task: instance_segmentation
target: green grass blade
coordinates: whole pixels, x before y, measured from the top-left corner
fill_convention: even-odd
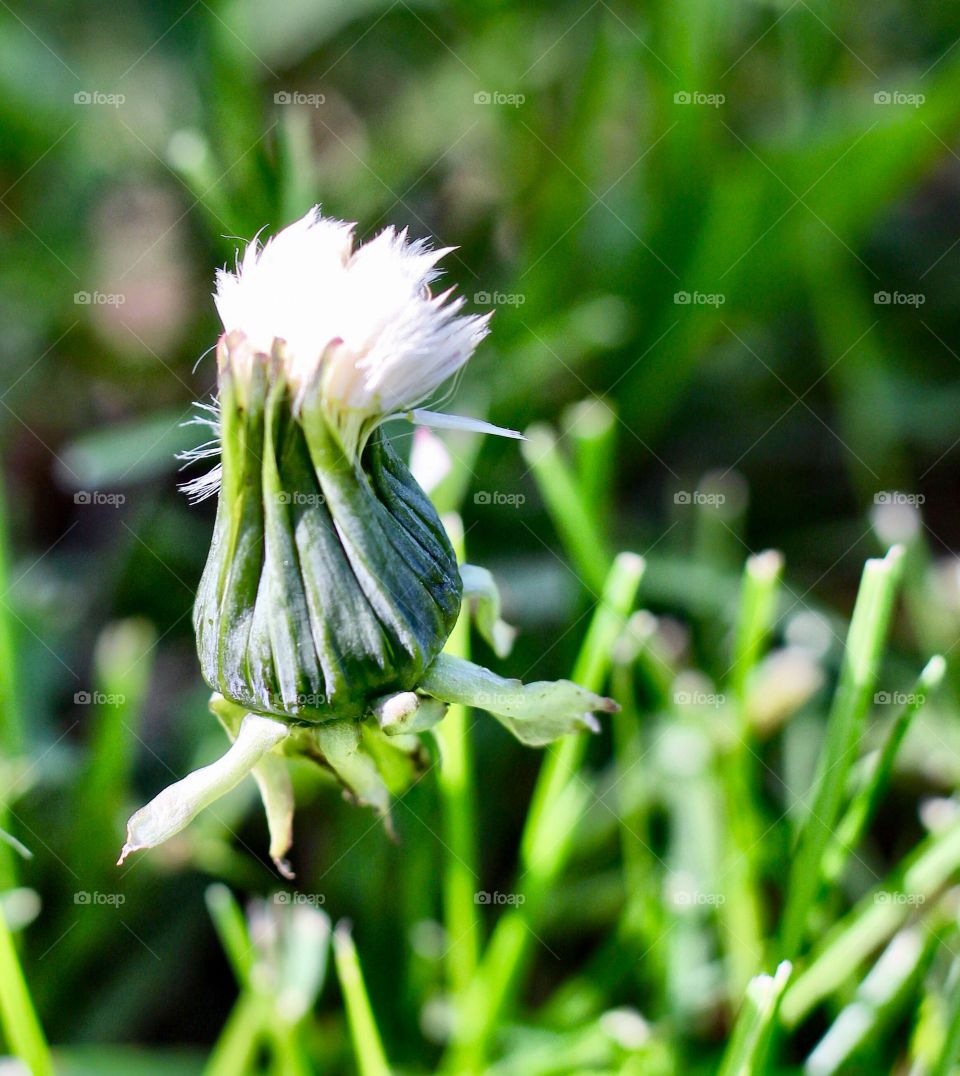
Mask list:
[[[577,774],[588,743],[586,736],[569,736],[547,750],[521,840],[521,874],[524,902],[511,907],[499,920],[471,990],[469,1019],[456,1046],[456,1069],[479,1067],[502,1010],[515,992],[527,966],[535,936],[532,925],[549,890],[567,862],[575,837],[577,823],[590,793]],[[613,647],[632,608],[645,567],[642,557],[624,552],[615,559],[571,676],[589,690],[600,691],[611,665]]]
[[[362,1076],[390,1076],[390,1070],[370,1003],[358,955],[351,936],[349,924],[342,922],[334,930],[333,939],[336,970],[345,1002],[350,1034],[359,1071]]]
[[[611,558],[600,532],[600,524],[580,488],[574,473],[561,454],[556,436],[549,427],[537,423],[526,431],[527,440],[521,444],[524,457],[535,477],[555,527],[578,571],[582,573],[586,585],[598,593],[602,592]]]
[[[792,966],[788,960],[778,966],[774,975],[759,975],[751,979],[746,989],[745,998],[717,1076],[753,1076],[763,1071],[762,1066],[766,1044],[777,1014],[779,1004],[792,971]]]
[[[908,702],[894,720],[889,729],[867,779],[856,793],[837,827],[836,836],[824,854],[823,873],[825,882],[831,882],[839,878],[849,857],[858,846],[887,786],[898,751],[915,716],[923,707],[929,695],[941,683],[946,670],[946,661],[938,654],[927,663],[908,698]]]
[[[4,1034],[10,1049],[24,1062],[32,1076],[53,1076],[54,1069],[48,1046],[33,1004],[16,952],[13,939],[4,916],[0,912],[0,1015],[2,1019]]]
[[[832,839],[850,768],[854,761],[876,678],[900,572],[902,547],[893,547],[883,560],[873,559],[866,562],[849,630],[840,680],[829,717],[817,775],[810,797],[812,805],[800,829],[795,854],[792,859],[781,936],[781,951],[786,955],[795,955],[803,945],[810,910],[817,896],[824,852]]]
[[[744,570],[739,614],[734,639],[733,660],[728,679],[735,709],[736,726],[729,748],[719,765],[726,811],[726,829],[729,847],[723,878],[727,898],[720,908],[720,919],[725,929],[727,951],[729,955],[729,994],[738,998],[763,957],[764,947],[758,874],[763,827],[758,806],[756,764],[752,732],[747,711],[747,683],[763,652],[775,619],[783,566],[783,557],[772,550],[749,557]]]
[[[948,827],[929,836],[880,884],[872,889],[832,928],[815,948],[805,969],[794,981],[785,995],[781,1011],[784,1025],[790,1028],[800,1023],[814,1007],[848,981],[865,960],[891,937],[924,904],[935,896],[960,868],[960,822],[955,821]]]
[[[936,934],[911,925],[896,934],[859,986],[849,1004],[840,1012],[807,1060],[805,1070],[811,1076],[833,1076],[869,1043],[876,1042],[901,1010],[904,1003],[912,992],[931,949],[938,941]]]
[[[204,1069],[204,1076],[243,1076],[252,1071],[259,1042],[265,1037],[265,1002],[253,993],[243,993],[230,1013]]]
[[[462,705],[451,705],[436,731],[442,758],[438,779],[443,812],[444,834],[443,898],[444,916],[448,937],[446,964],[448,982],[455,997],[462,998],[475,975],[481,943],[480,922],[475,897],[478,886],[475,796],[471,745],[469,735],[469,711]],[[470,658],[469,617],[464,610],[447,642],[446,651],[459,657]],[[448,516],[444,520],[461,564],[464,560],[463,533],[459,517]]]
[[[948,1002],[943,1043],[938,1057],[929,1071],[928,1076],[951,1076],[960,1058],[960,958],[953,959],[945,986],[945,991]]]
[[[241,909],[229,888],[225,885],[217,883],[208,887],[205,893],[206,905],[219,939],[238,983],[242,986],[249,985],[254,956],[253,947],[245,918]]]

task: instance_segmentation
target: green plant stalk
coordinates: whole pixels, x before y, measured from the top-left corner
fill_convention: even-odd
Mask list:
[[[565,431],[572,441],[577,481],[584,504],[589,506],[603,533],[609,520],[614,488],[613,476],[616,456],[617,415],[608,404],[597,398],[590,398],[569,407],[565,415]]]
[[[803,945],[810,912],[819,890],[823,855],[831,840],[841,806],[848,775],[856,754],[878,669],[900,573],[902,548],[894,546],[882,560],[872,559],[866,563],[852,616],[839,683],[828,720],[824,744],[811,796],[812,806],[800,828],[790,870],[781,936],[781,952],[787,956],[796,954]]]
[[[253,947],[244,915],[231,890],[225,885],[218,883],[209,885],[205,893],[205,902],[216,932],[238,984],[242,987],[249,987],[253,961]]]
[[[776,617],[783,561],[779,553],[768,551],[749,558],[744,568],[739,615],[734,637],[733,660],[728,679],[733,698],[735,726],[729,748],[719,765],[726,810],[726,830],[729,842],[724,880],[727,898],[720,909],[720,920],[724,929],[729,966],[728,996],[739,999],[763,956],[764,948],[758,863],[763,827],[758,800],[753,730],[749,721],[747,693],[749,678],[763,654]]]
[[[455,1045],[455,1072],[481,1070],[488,1046],[502,1012],[513,998],[529,962],[535,937],[533,930],[541,905],[567,861],[574,841],[576,824],[586,805],[590,790],[577,774],[588,744],[585,735],[570,736],[548,749],[542,765],[521,840],[521,887],[524,900],[500,916],[469,995],[469,1019]],[[599,690],[609,670],[614,644],[634,603],[645,566],[643,559],[635,554],[621,553],[615,558],[571,677],[589,690]]]
[[[5,917],[0,912],[0,1015],[2,1019],[4,1034],[11,1051],[24,1062],[32,1076],[53,1076],[54,1070],[51,1055],[31,998]]]
[[[386,1057],[370,1003],[357,952],[351,936],[348,923],[340,923],[334,931],[333,942],[336,969],[344,999],[351,1038],[360,1076],[390,1076],[391,1070]]]
[[[527,440],[521,444],[524,457],[535,477],[551,518],[569,554],[588,587],[596,593],[602,593],[611,559],[598,522],[578,484],[576,477],[560,453],[555,435],[549,427],[537,423],[526,431]]]
[[[949,827],[924,839],[884,881],[869,892],[831,929],[815,949],[806,967],[789,988],[784,998],[781,1012],[784,1025],[790,1028],[800,1023],[816,1005],[848,981],[857,968],[880,946],[886,942],[906,920],[914,915],[916,907],[933,898],[960,868],[960,821],[954,821]]]
[[[626,776],[642,757],[642,733],[633,681],[633,664],[615,662],[611,674],[611,689],[621,706],[621,712],[612,724],[613,742],[617,776],[617,787],[622,789]],[[626,892],[632,896],[649,891],[649,884],[654,874],[655,864],[649,850],[648,809],[646,805],[640,810],[635,810],[628,816],[628,805],[624,803],[621,792],[617,819]]]
[[[877,1042],[891,1024],[901,1015],[905,1004],[913,994],[924,967],[939,941],[937,931],[928,924],[926,929],[910,924],[895,935],[858,987],[850,1003],[843,1008],[809,1056],[806,1065],[807,1071],[820,1076],[832,1076],[864,1048],[867,1043]]]
[[[264,999],[251,992],[244,991],[232,1010],[210,1055],[204,1070],[204,1076],[242,1076],[251,1071],[258,1045],[262,1039],[268,1018],[265,1010],[267,1006]]]
[[[774,975],[758,975],[749,981],[743,1002],[717,1076],[757,1076],[764,1071],[764,1057],[770,1032],[774,1025],[781,1000],[793,968],[787,960],[778,966]]]
[[[951,1076],[960,1057],[960,958],[954,958],[947,977],[945,988],[947,1003],[947,1017],[943,1043],[936,1061],[929,1071],[928,1076]]]
[[[438,781],[442,807],[445,854],[443,870],[443,898],[444,920],[447,933],[446,972],[450,991],[461,1005],[476,972],[481,942],[480,922],[475,899],[478,875],[477,866],[475,794],[469,727],[469,710],[461,705],[451,705],[436,731],[441,753]],[[470,659],[469,615],[465,607],[447,642],[445,652]],[[465,558],[462,524],[458,516],[451,515],[444,519],[460,564]]]
[[[86,771],[80,783],[71,834],[74,863],[81,863],[88,859],[109,864],[118,828],[122,825],[137,733],[151,675],[155,631],[146,621],[126,620],[109,625],[96,642],[96,685],[107,702],[88,708],[91,728],[87,734],[88,756]]]
[[[839,878],[850,856],[859,845],[865,831],[875,813],[889,780],[898,751],[915,716],[924,706],[927,696],[939,686],[946,670],[946,662],[938,654],[928,662],[916,682],[909,701],[891,724],[878,755],[867,777],[852,799],[836,830],[836,836],[825,852],[823,860],[823,880],[831,884]]]

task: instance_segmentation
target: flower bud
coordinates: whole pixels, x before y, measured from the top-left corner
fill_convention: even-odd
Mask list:
[[[319,398],[319,378],[297,389],[290,382],[282,343],[275,343],[271,357],[254,351],[239,332],[224,336],[218,349],[222,456],[221,488],[214,537],[196,601],[194,623],[202,672],[211,688],[247,710],[309,722],[361,717],[380,695],[414,689],[424,670],[442,649],[460,610],[462,585],[455,555],[436,511],[379,429],[373,431],[359,455],[352,458],[342,445]]]

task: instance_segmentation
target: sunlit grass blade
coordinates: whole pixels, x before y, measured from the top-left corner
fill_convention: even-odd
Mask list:
[[[783,562],[782,556],[773,550],[749,557],[744,570],[739,613],[735,632],[731,667],[728,678],[734,709],[734,727],[728,750],[721,759],[719,769],[724,792],[729,848],[722,879],[727,898],[720,908],[720,919],[725,928],[727,950],[729,955],[729,991],[731,998],[739,997],[762,957],[764,946],[758,878],[763,826],[759,816],[754,738],[747,709],[747,687],[749,679],[762,655],[775,620]]]
[[[833,1076],[868,1043],[877,1041],[900,1011],[920,974],[926,956],[938,940],[935,934],[916,926],[909,926],[896,934],[857,989],[850,1003],[842,1010],[808,1058],[805,1069],[809,1076]]]
[[[0,1014],[3,1024],[4,1036],[14,1054],[22,1060],[32,1076],[53,1076],[54,1068],[44,1033],[34,1008],[5,917],[0,912]]]
[[[588,742],[584,735],[569,736],[546,751],[521,840],[521,879],[524,901],[511,907],[500,917],[470,993],[469,1021],[462,1030],[456,1047],[457,1064],[480,1065],[489,1039],[506,1004],[514,996],[536,937],[532,928],[543,900],[566,863],[575,837],[576,825],[589,797],[588,786],[577,776]],[[624,552],[615,558],[571,677],[589,690],[599,691],[609,671],[614,645],[632,609],[645,565],[642,557]]]
[[[480,948],[480,922],[475,897],[477,889],[476,812],[468,709],[460,705],[451,705],[436,731],[441,753],[438,782],[443,808],[445,853],[443,871],[443,896],[444,918],[448,936],[446,955],[447,976],[453,995],[461,1001],[475,974]],[[447,641],[445,652],[464,658],[470,657],[469,618],[464,611]],[[458,516],[450,515],[444,519],[460,564],[465,560],[462,524]]]
[[[832,882],[839,878],[849,857],[858,846],[888,784],[898,751],[914,718],[923,707],[928,697],[940,684],[946,671],[946,661],[938,654],[927,663],[908,698],[907,703],[891,724],[876,758],[865,780],[853,797],[837,828],[835,838],[825,852],[823,862],[823,877],[826,882]]]
[[[900,572],[901,547],[893,547],[882,560],[869,559],[865,566],[847,638],[842,670],[827,725],[824,742],[810,799],[811,805],[801,825],[790,869],[781,936],[781,951],[788,956],[795,955],[803,945],[810,911],[819,890],[823,854],[831,840],[840,810],[850,768],[856,759],[858,746],[876,678]]]
[[[218,883],[209,886],[205,893],[206,905],[219,939],[236,978],[241,986],[249,985],[251,971],[253,964],[253,948],[247,924],[241,909],[229,888],[222,884]]]
[[[604,401],[596,397],[591,397],[569,407],[564,415],[564,432],[572,442],[577,481],[584,501],[603,530],[608,520],[614,491],[613,474],[616,460],[615,453],[618,422],[616,412]]]
[[[204,1069],[204,1076],[241,1076],[254,1070],[253,1066],[259,1045],[264,1038],[265,1002],[253,993],[244,993],[229,1015]]]
[[[563,458],[554,432],[548,426],[537,424],[525,431],[527,439],[522,445],[525,460],[534,474],[552,520],[577,570],[582,573],[586,586],[598,593],[602,592],[611,558],[601,534],[600,523],[583,493],[570,466]]]
[[[345,1004],[352,1043],[360,1076],[390,1076],[390,1069],[371,1007],[358,955],[347,923],[341,922],[334,931],[333,938],[335,964]]]
[[[848,914],[836,923],[814,949],[806,966],[790,986],[784,998],[781,1013],[784,1025],[790,1028],[800,1023],[814,1007],[848,981],[876,949],[888,941],[899,928],[946,885],[960,868],[960,820],[954,819],[944,829],[932,834],[922,841],[886,879],[867,893]]]
[[[944,988],[947,1004],[946,1018],[943,1036],[943,1042],[936,1060],[925,1076],[951,1076],[960,1060],[960,957],[955,957],[951,964]]]
[[[756,976],[748,983],[743,1004],[722,1061],[718,1076],[758,1076],[763,1070],[762,1066],[765,1050],[784,990],[792,972],[792,965],[787,961],[783,961],[772,976],[764,974]]]

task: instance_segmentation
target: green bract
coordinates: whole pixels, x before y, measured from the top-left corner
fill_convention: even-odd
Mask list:
[[[197,596],[194,619],[201,670],[211,688],[248,710],[305,723],[361,717],[378,696],[415,688],[425,669],[441,651],[461,609],[462,582],[453,550],[435,509],[380,430],[375,429],[355,459],[340,444],[319,402],[316,379],[298,390],[289,384],[279,344],[271,357],[248,354],[244,339],[231,336],[219,348],[222,464],[221,488],[213,542]]]

